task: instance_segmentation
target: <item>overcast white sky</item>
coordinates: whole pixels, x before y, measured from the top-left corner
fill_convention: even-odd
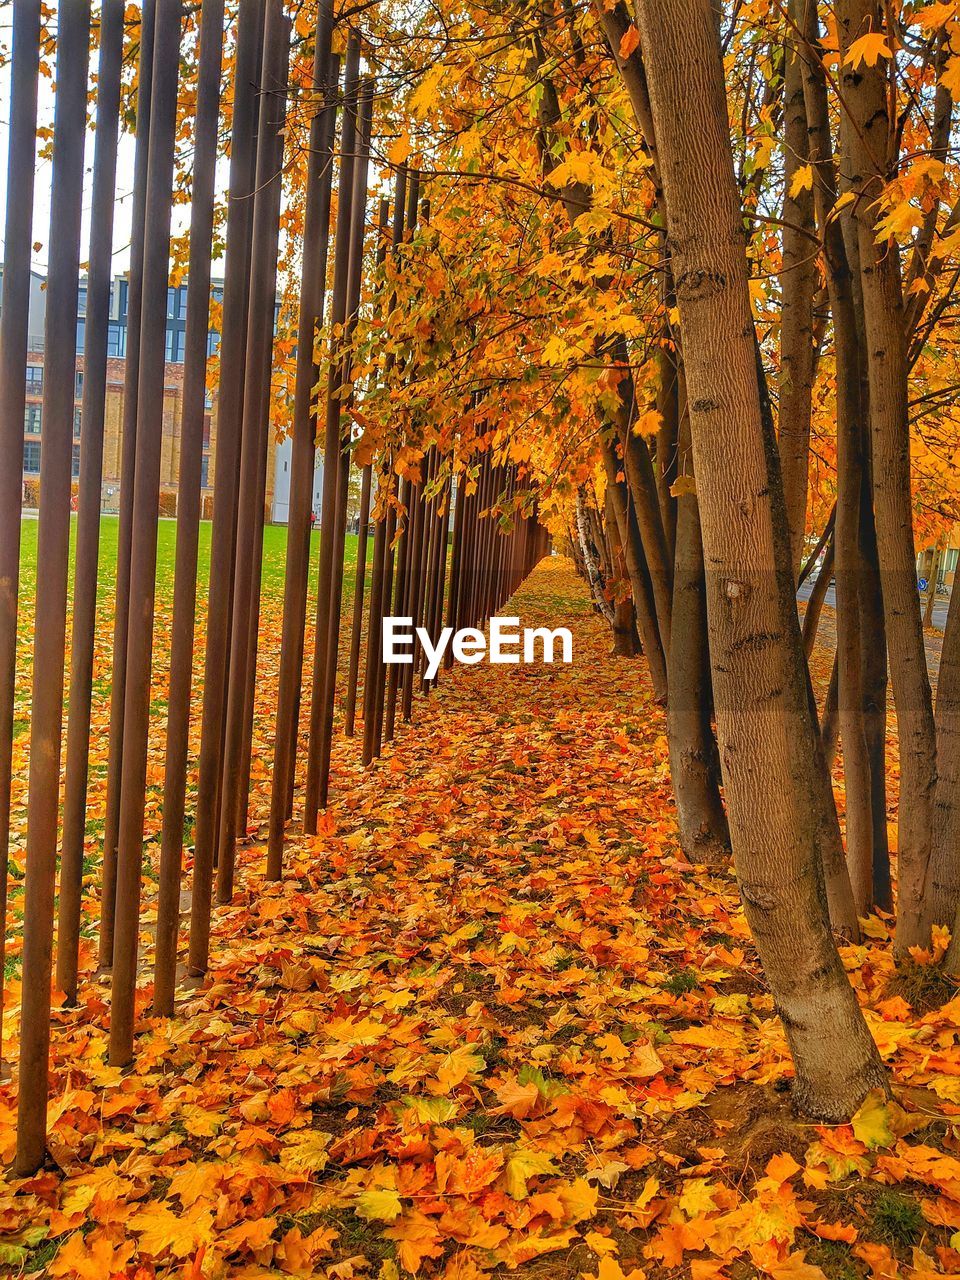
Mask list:
[[[114,217],[114,274],[128,269],[132,210],[133,165],[135,144],[132,136],[121,134],[119,150]],[[0,0],[0,55],[4,64],[0,69],[0,244],[2,239],[8,179],[7,160],[9,133],[11,70],[9,57],[11,40],[11,6],[7,0]],[[51,161],[43,160],[36,165],[35,176],[33,240],[42,246],[32,254],[32,264],[37,271],[46,274],[51,227]],[[94,154],[94,132],[91,128],[87,134],[85,153],[85,179],[81,244],[81,262],[87,262],[90,226],[92,170]],[[54,95],[52,82],[41,74],[39,91],[38,126],[53,127]],[[189,223],[189,207],[174,210],[174,232],[184,229]],[[92,71],[96,70],[97,53],[94,51]]]
[[[117,185],[117,200],[114,217],[114,270],[120,272],[128,266],[131,217],[131,198],[134,143],[131,137],[123,137],[120,146]],[[6,8],[6,14],[0,17],[0,37],[5,65],[0,70],[0,220],[6,207],[11,71],[9,60],[10,38],[10,8],[0,4],[0,9]],[[45,274],[51,230],[51,162],[43,159],[36,165],[35,182],[33,239],[42,246],[33,253],[33,266]],[[93,132],[88,132],[85,154],[85,182],[81,258],[85,263],[88,252],[91,196],[90,187],[94,148]],[[54,96],[51,81],[41,76],[40,83],[38,125],[52,127]]]

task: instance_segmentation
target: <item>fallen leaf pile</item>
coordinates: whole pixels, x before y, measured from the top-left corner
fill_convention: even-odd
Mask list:
[[[446,676],[373,771],[358,768],[356,743],[337,743],[334,800],[317,837],[291,839],[283,885],[265,884],[263,846],[245,848],[233,905],[218,910],[207,982],[184,993],[176,1020],[149,1021],[149,933],[145,933],[137,1062],[128,1074],[105,1066],[106,987],[87,980],[79,1008],[56,1013],[48,1168],[0,1191],[0,1263],[5,1273],[104,1280],[114,1277],[435,1277],[470,1280],[507,1275],[614,1280],[691,1276],[693,1280],[858,1280],[960,1273],[960,998],[925,1003],[922,963],[913,1005],[894,988],[887,922],[873,917],[865,945],[845,948],[844,959],[896,1086],[894,1100],[870,1095],[851,1125],[828,1127],[799,1122],[790,1109],[791,1063],[729,876],[689,866],[679,853],[668,780],[664,714],[652,701],[642,665],[609,656],[609,638],[566,561],[551,559],[536,571],[512,606],[525,625],[569,625],[574,633],[574,665],[459,668]],[[15,1093],[0,1093],[0,1146],[7,1161],[14,1145]]]

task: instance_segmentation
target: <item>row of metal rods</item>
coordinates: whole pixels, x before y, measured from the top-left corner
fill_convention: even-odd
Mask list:
[[[481,445],[455,479],[454,438],[425,446],[419,466],[399,476],[391,450],[361,468],[360,536],[349,623],[349,659],[338,683],[344,559],[352,465],[349,412],[355,387],[352,351],[367,249],[367,195],[375,84],[362,73],[361,42],[356,30],[347,32],[341,77],[331,0],[321,0],[307,97],[311,105],[281,651],[269,813],[267,877],[283,875],[283,845],[294,810],[306,635],[313,485],[318,443],[324,457],[315,625],[301,823],[308,834],[329,798],[338,689],[344,695],[346,736],[354,733],[361,708],[362,762],[369,764],[413,713],[415,689],[429,693],[424,647],[418,644],[410,664],[383,663],[383,617],[399,613],[427,631],[482,625],[547,550],[531,488],[513,463],[495,464]],[[63,0],[58,9],[28,796],[19,1067],[17,1173],[32,1173],[43,1163],[45,1144],[54,942],[57,986],[70,1004],[78,1000],[114,211],[124,48],[124,0],[101,0],[64,801],[60,804],[86,89],[94,14],[89,0]],[[216,464],[186,970],[207,971],[214,889],[221,904],[233,895],[237,843],[247,834],[291,31],[281,0],[238,0],[216,431]],[[181,0],[144,0],[137,43],[138,73],[123,417],[118,557],[98,951],[102,972],[110,975],[109,1061],[124,1067],[134,1059],[154,630],[170,232],[184,16]],[[172,1016],[179,969],[202,472],[225,0],[203,0],[199,15],[176,548],[152,1012]],[[23,0],[13,8],[12,91],[0,335],[0,892],[6,921],[25,397],[41,4]],[[414,238],[421,205],[419,175],[400,165],[391,202],[381,198],[372,265],[376,273]],[[391,315],[396,296],[373,291],[369,305]],[[367,593],[368,525],[374,521],[371,575]],[[407,376],[389,357],[380,376]],[[337,179],[336,226],[330,243],[334,177]]]

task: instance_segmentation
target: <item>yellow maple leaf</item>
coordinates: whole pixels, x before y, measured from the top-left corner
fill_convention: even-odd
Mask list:
[[[770,1267],[769,1274],[776,1280],[826,1280],[826,1276],[822,1269],[815,1265],[806,1262],[804,1252],[792,1252],[785,1260]]]
[[[402,1203],[397,1190],[393,1187],[365,1190],[358,1198],[355,1211],[358,1216],[366,1220],[394,1221],[402,1211]]]
[[[954,98],[960,96],[960,55],[949,58],[939,80]]]
[[[900,1111],[899,1107],[878,1088],[869,1092],[851,1121],[855,1136],[869,1148],[888,1147],[894,1145],[896,1134],[895,1129],[896,1119],[895,1110]]]
[[[368,1017],[357,1019],[345,1017],[331,1020],[325,1028],[328,1037],[345,1045],[355,1046],[375,1043],[387,1030],[386,1025]]]
[[[527,1181],[532,1177],[557,1172],[550,1156],[527,1147],[518,1147],[513,1155],[508,1161],[505,1168],[505,1180],[507,1193],[515,1200],[525,1199],[527,1195]]]
[[[408,132],[405,129],[390,145],[387,152],[391,164],[398,165],[406,161],[411,153],[412,147]]]
[[[672,497],[696,496],[696,486],[695,477],[690,474],[685,474],[680,476],[674,481],[670,487],[670,493]]]
[[[191,1211],[178,1216],[164,1205],[155,1205],[141,1210],[129,1219],[129,1227],[139,1235],[138,1245],[141,1253],[157,1257],[163,1255],[169,1250],[175,1257],[184,1258],[194,1251],[199,1244],[212,1238],[213,1214],[200,1202]],[[275,1223],[275,1219],[262,1219],[263,1222]]]
[[[686,1181],[678,1202],[680,1208],[689,1219],[697,1218],[716,1209],[715,1195],[717,1188],[715,1184],[706,1178],[691,1178]]]
[[[875,66],[880,56],[889,59],[893,56],[885,34],[881,32],[870,32],[860,37],[849,46],[844,63],[857,69],[863,62],[870,67]]]
[[[647,438],[656,436],[664,424],[661,414],[654,408],[650,408],[639,416],[633,425],[633,433]]]
[[[615,1241],[611,1237],[592,1230],[585,1235],[584,1240],[590,1249],[600,1257],[617,1253],[618,1247]]]
[[[792,177],[790,185],[789,193],[792,198],[796,198],[802,190],[812,190],[813,182],[813,167],[810,163],[798,167]]]
[[[625,1272],[618,1261],[614,1257],[604,1256],[600,1262],[598,1271],[595,1278],[588,1273],[581,1273],[582,1280],[645,1280],[645,1272],[639,1268],[632,1268],[629,1272]]]
[[[483,1057],[473,1051],[474,1046],[467,1044],[458,1047],[445,1056],[438,1069],[436,1081],[427,1085],[431,1092],[441,1096],[447,1094],[470,1077],[482,1072],[485,1062]]]
[[[86,1237],[78,1230],[66,1242],[49,1265],[48,1274],[53,1277],[70,1277],[76,1280],[101,1280],[105,1277],[124,1270],[127,1262],[134,1249],[132,1240],[117,1245],[104,1233],[96,1232]]]
[[[619,57],[625,60],[629,58],[634,51],[638,48],[640,41],[639,33],[635,25],[631,23],[621,38],[619,45]]]
[[[397,1241],[397,1251],[401,1264],[407,1271],[416,1274],[424,1258],[438,1257],[443,1251],[443,1240],[438,1227],[431,1219],[418,1211],[407,1214],[383,1233],[385,1237]]]

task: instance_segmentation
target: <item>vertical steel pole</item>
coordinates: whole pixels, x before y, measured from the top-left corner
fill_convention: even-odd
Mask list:
[[[22,1177],[37,1171],[44,1158],[48,1085],[52,954],[65,649],[76,358],[76,339],[88,62],[91,13],[89,1],[66,0],[58,8],[56,84],[47,294],[41,456],[41,502],[38,533],[38,565],[42,567],[37,578],[26,863],[16,1172]]]
[[[461,571],[462,567],[464,527],[464,498],[461,478],[451,479],[449,501],[455,503],[451,555],[449,586],[446,604],[446,626],[455,630],[457,623]],[[444,656],[444,666],[448,668],[453,664],[452,646],[448,646]]]
[[[259,413],[260,438],[257,447],[256,493],[253,502],[253,517],[249,524],[252,552],[250,598],[247,609],[246,671],[236,794],[236,827],[238,835],[246,835],[250,805],[250,781],[256,689],[257,657],[260,635],[260,596],[262,573],[264,566],[264,527],[266,515],[266,469],[270,447],[270,402],[276,303],[276,271],[274,267],[270,308],[260,318],[260,342],[265,345],[261,357],[266,371],[261,387]],[[276,51],[279,60],[271,75],[274,85],[274,106],[280,127],[275,130],[273,172],[277,176],[270,189],[274,204],[270,211],[270,241],[265,253],[275,265],[278,252],[283,163],[285,110],[287,106],[289,32]],[[243,516],[237,516],[237,539],[241,538],[244,525]]]
[[[320,7],[313,66],[313,91],[324,96],[311,122],[304,223],[304,238],[293,415],[291,470],[279,682],[268,842],[267,876],[277,880],[281,876],[286,814],[295,765],[300,686],[302,675],[315,459],[316,411],[314,388],[318,380],[317,338],[324,311],[329,232],[338,70],[330,57],[333,28],[332,0],[324,0]]]
[[[173,1015],[178,931],[196,605],[196,594],[211,276],[211,259],[220,97],[224,0],[203,0],[201,13],[191,217],[177,518],[177,530],[162,828],[155,955],[153,1011],[156,1016]]]
[[[112,1065],[125,1066],[132,1060],[140,912],[144,817],[155,596],[164,391],[167,298],[182,0],[166,0],[158,6],[154,46],[154,68],[146,192],[137,419],[137,452],[130,561],[129,629],[127,643],[114,946],[112,973],[109,1058]]]
[[[384,509],[375,524],[371,588],[368,615],[365,673],[363,689],[363,731],[362,762],[366,767],[373,759],[376,724],[376,703],[379,681],[379,671],[382,666],[382,631],[386,560],[388,550],[386,540],[388,509]],[[382,505],[388,491],[390,475],[387,471],[378,477],[378,506]]]
[[[363,468],[352,620],[351,642],[347,682],[345,713],[345,737],[354,737],[355,715],[358,689],[363,611],[366,575],[366,559],[372,483],[372,463],[367,463]],[[387,230],[389,223],[390,206],[388,198],[381,198],[379,206],[376,263],[378,269],[385,261],[388,243]],[[382,561],[380,567],[382,591]],[[373,571],[376,576],[377,570],[375,562]],[[376,544],[374,558],[376,562]]]
[[[387,672],[383,662],[382,629],[383,619],[390,604],[394,564],[393,540],[396,529],[396,509],[392,500],[394,484],[392,460],[381,477],[381,484],[386,490],[386,507],[375,531],[375,543],[364,691],[364,735],[362,751],[362,764],[367,765],[381,753]],[[405,164],[400,164],[396,171],[391,239],[393,256],[403,238],[406,212],[407,169]],[[389,355],[384,376],[389,377],[394,362]],[[387,315],[391,312],[395,304],[395,293],[387,302]]]
[[[385,536],[386,546],[383,587],[380,609],[381,622],[378,631],[379,659],[376,671],[376,687],[374,707],[373,757],[379,757],[382,749],[385,707],[385,696],[387,671],[382,659],[382,616],[391,598],[395,559],[394,543],[395,539],[397,516],[396,508],[392,500],[395,484],[392,468],[388,474],[389,495],[391,499],[387,516]]]
[[[355,717],[359,677],[359,669],[367,557],[368,529],[370,516],[372,477],[372,464],[368,463],[362,469],[356,565],[351,627],[351,636],[346,688],[344,733],[347,738],[353,738],[355,729]]]
[[[431,447],[430,489],[432,495],[426,505],[423,556],[422,604],[418,621],[429,633],[431,612],[434,604],[432,571],[436,555],[439,532],[438,510],[440,499],[437,488],[440,460],[437,445]],[[420,677],[415,682],[422,691],[423,687],[423,672],[426,667],[426,649],[421,645],[416,656],[414,671]]]
[[[120,92],[125,6],[122,0],[103,0],[100,22],[100,41],[87,298],[84,332],[84,360],[81,417],[81,444],[73,604],[68,728],[67,732],[58,925],[56,981],[71,1005],[76,999],[90,734],[91,696],[96,615],[108,331],[110,305]]]
[[[341,406],[339,398],[342,370],[340,333],[346,320],[353,179],[356,158],[360,47],[359,37],[352,31],[348,40],[345,63],[333,287],[331,311],[332,334],[330,347],[325,419],[321,530],[317,609],[310,714],[310,730],[304,804],[304,829],[309,835],[316,832],[321,786],[321,741],[324,713],[323,698],[328,659],[329,631],[334,573],[335,524],[337,517],[341,438]]]
[[[454,612],[449,623],[457,630],[465,625],[466,609],[473,562],[473,541],[475,497],[475,482],[470,481],[470,462],[468,458],[465,469],[458,481],[457,504],[463,507],[461,538],[462,546],[460,553],[456,597],[454,604]],[[467,483],[474,483],[474,493],[467,493]],[[453,663],[452,652],[449,656],[449,666]]]
[[[25,0],[13,10],[11,90],[0,327],[0,936],[0,1011],[3,1007],[12,770],[12,747],[14,715],[25,402],[25,372],[29,333],[29,314],[40,29],[40,0]],[[0,1019],[0,1058],[2,1054],[2,1023]]]
[[[276,284],[277,244],[281,178],[278,156],[280,133],[285,115],[290,30],[280,0],[267,0],[252,241],[252,264],[246,350],[238,505],[236,572],[233,603],[226,723],[220,805],[217,894],[219,903],[229,902],[232,894],[245,709],[247,702],[250,618],[258,597],[254,582],[254,570],[258,560],[256,544],[258,532],[262,542],[262,501],[257,515],[260,486],[261,460],[267,446],[265,400],[269,393]]]
[[[425,527],[428,517],[428,503],[425,497],[425,491],[430,479],[431,456],[428,452],[421,464],[421,481],[414,489],[414,516],[408,577],[409,592],[408,596],[409,614],[412,618],[414,629],[419,624],[422,608],[425,543]],[[418,648],[415,642],[413,649],[413,661],[402,668],[402,695],[401,704],[403,721],[409,722],[412,715],[412,702],[415,668],[418,657]]]
[[[211,560],[190,926],[189,966],[192,974],[203,974],[207,967],[221,772],[225,692],[224,671],[228,658],[233,560],[242,412],[251,240],[256,151],[257,93],[264,0],[240,0],[234,78],[233,123],[220,361],[221,375],[218,392]]]
[[[111,693],[111,702],[101,898],[100,965],[108,969],[112,962],[116,884],[116,862],[119,827],[131,543],[137,448],[137,420],[144,228],[156,13],[156,0],[145,0],[141,12],[130,266],[128,277],[124,386],[122,406],[120,492]]]
[[[431,608],[428,618],[428,624],[433,642],[437,642],[442,625],[448,562],[448,543],[451,496],[452,492],[450,478],[446,477],[438,500],[438,510],[437,514],[438,530],[436,553],[431,572],[432,591]],[[439,670],[431,680],[424,679],[423,690],[427,694],[431,686],[437,683]]]
[[[414,506],[414,486],[411,480],[405,476],[401,490],[401,504],[404,509],[404,526],[397,552],[392,612],[394,616],[407,616],[407,604],[409,596],[409,574]],[[402,667],[393,662],[386,671],[386,687],[384,733],[385,739],[392,742],[395,732],[396,707]]]
[[[353,169],[353,191],[351,201],[350,249],[347,285],[347,317],[341,351],[337,393],[337,412],[341,412],[343,389],[351,382],[352,344],[359,309],[366,224],[366,195],[372,126],[373,82],[367,78],[361,85],[359,98],[357,159]],[[327,662],[324,681],[323,714],[320,743],[320,805],[325,807],[328,800],[342,599],[347,496],[351,458],[349,428],[344,429],[341,418],[338,465],[337,514],[334,526],[333,571],[328,622]]]
[[[324,146],[325,170],[323,214],[317,219],[324,229],[322,244],[322,286],[317,324],[317,332],[322,328],[326,302],[326,269],[330,245],[330,209],[332,194],[333,163],[340,77],[340,55],[330,55],[329,96],[331,111]],[[289,770],[286,817],[293,817],[293,807],[296,757],[298,752],[304,652],[307,597],[307,572],[306,567],[300,583],[299,615],[303,619],[298,651],[298,676],[294,690],[294,711],[290,725],[291,747],[291,766]],[[307,524],[304,534],[307,558],[309,562],[312,534],[311,517],[313,510],[313,472],[311,472]],[[318,423],[318,405],[315,397],[311,402],[311,444],[314,450],[313,463],[315,467]],[[314,377],[312,387],[316,389],[320,379],[320,360],[315,338],[314,343]]]

